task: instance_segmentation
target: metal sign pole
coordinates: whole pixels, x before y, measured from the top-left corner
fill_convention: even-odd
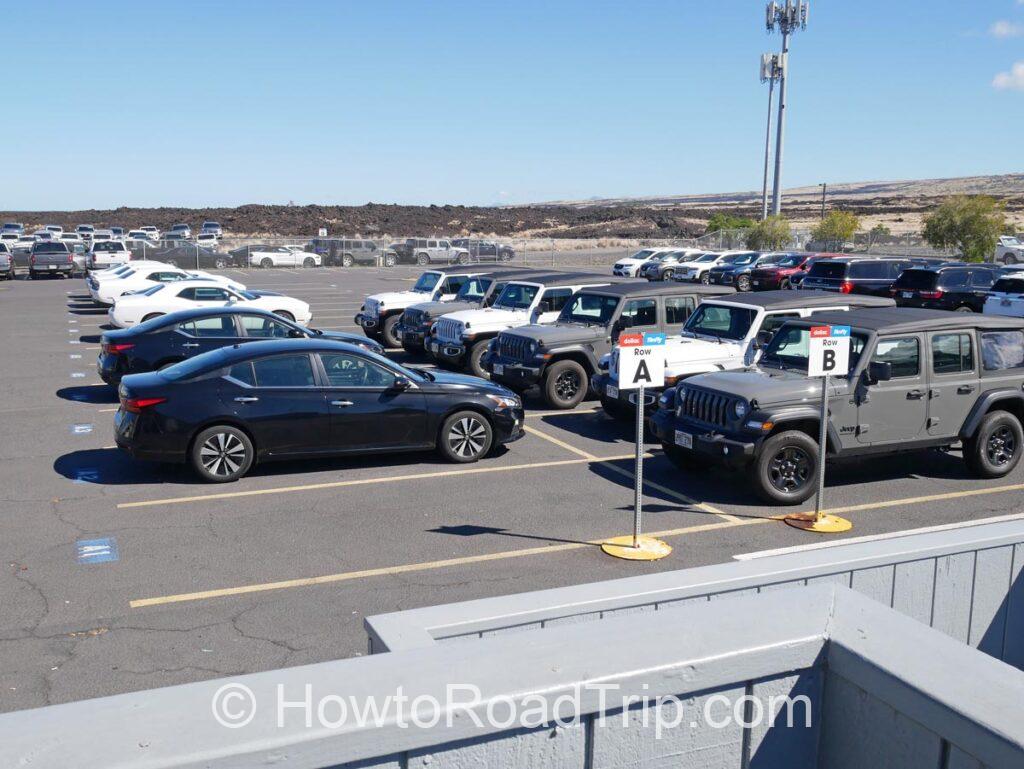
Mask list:
[[[829,377],[827,373],[822,379],[822,392],[819,439],[818,443],[819,447],[817,487],[815,514],[815,521],[820,523],[824,489],[825,467],[827,440],[827,428],[829,420],[828,392],[829,384]]]
[[[633,548],[640,548],[642,506],[643,463],[644,451],[644,388],[642,383],[638,390],[636,416],[636,441],[634,515]]]

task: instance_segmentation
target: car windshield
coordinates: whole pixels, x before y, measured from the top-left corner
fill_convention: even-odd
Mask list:
[[[432,293],[441,278],[440,274],[432,272],[422,274],[413,287],[411,291],[423,293]]]
[[[528,309],[532,304],[539,290],[539,286],[517,283],[509,283],[505,288],[493,306],[508,309]]]
[[[661,262],[670,261],[676,259],[680,255],[679,252],[666,252],[653,257],[650,261]]]
[[[654,251],[650,249],[647,249],[636,252],[629,258],[636,260],[646,260],[651,257]]]
[[[683,336],[694,335],[710,336],[721,339],[740,340],[746,337],[757,313],[754,309],[734,306],[705,303],[700,305],[687,321],[682,332]]]
[[[755,262],[758,258],[757,254],[750,253],[752,254],[741,254],[729,262],[735,266],[742,266],[749,265]]]
[[[1018,246],[1023,244],[1018,238],[1014,237],[1005,237],[1004,240],[1004,245]]]
[[[780,259],[776,264],[780,267],[794,267],[799,265],[804,257],[793,255],[789,255]]]
[[[255,300],[259,298],[259,295],[248,291],[239,291],[238,294],[248,300]]]
[[[808,326],[790,324],[783,326],[774,336],[765,350],[760,360],[760,365],[808,373],[810,330]],[[853,371],[866,344],[866,337],[862,334],[855,333],[851,335],[848,370],[841,375],[844,376]]]
[[[223,360],[227,354],[226,350],[214,350],[185,360],[160,370],[157,375],[170,381],[180,381],[214,369],[220,368]]]
[[[1004,277],[996,281],[992,286],[991,291],[1001,293],[1010,293],[1019,294],[1024,293],[1024,277]]]
[[[619,303],[617,297],[586,293],[579,293],[574,296],[569,303],[564,306],[559,317],[560,322],[606,325],[611,319]]]
[[[713,262],[717,259],[719,255],[714,253],[707,253],[694,260],[699,263],[704,263]]]

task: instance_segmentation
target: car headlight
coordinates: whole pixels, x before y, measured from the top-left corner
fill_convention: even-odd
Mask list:
[[[511,409],[516,409],[521,407],[521,401],[516,397],[509,397],[491,394],[487,394],[487,398],[494,402],[496,406],[495,410],[500,411]]]
[[[671,390],[665,390],[659,399],[659,406],[663,409],[671,409],[674,404],[674,392]]]
[[[748,412],[748,407],[745,401],[740,400],[736,402],[733,409],[736,417],[741,420],[745,417]]]

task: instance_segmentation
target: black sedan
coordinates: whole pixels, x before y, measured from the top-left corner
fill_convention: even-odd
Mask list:
[[[384,347],[362,335],[307,328],[267,311],[234,307],[212,307],[186,310],[168,314],[126,329],[105,332],[101,338],[101,351],[97,360],[97,372],[106,383],[116,385],[124,375],[158,370],[203,353],[231,345],[268,339],[303,338],[327,339],[352,343],[377,354],[383,354]]]
[[[120,407],[115,417],[116,444],[135,458],[168,462],[188,462],[206,482],[228,482],[241,478],[258,461],[307,457],[435,449],[452,462],[465,463],[480,460],[496,446],[522,438],[524,412],[519,397],[498,384],[466,375],[407,369],[355,345],[316,338],[266,341],[221,348],[156,372],[126,376],[119,385]]]

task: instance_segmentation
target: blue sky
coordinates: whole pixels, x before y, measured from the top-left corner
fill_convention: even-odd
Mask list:
[[[765,34],[761,0],[586,2],[318,1],[36,2],[7,5],[3,16],[5,116],[0,122],[3,174],[0,208],[30,210],[172,205],[195,206],[259,203],[496,203],[607,196],[711,192],[759,188],[767,91],[757,78],[758,56],[779,46],[779,35]],[[784,185],[1019,172],[1024,168],[1024,1],[811,0],[810,26],[792,44]]]

